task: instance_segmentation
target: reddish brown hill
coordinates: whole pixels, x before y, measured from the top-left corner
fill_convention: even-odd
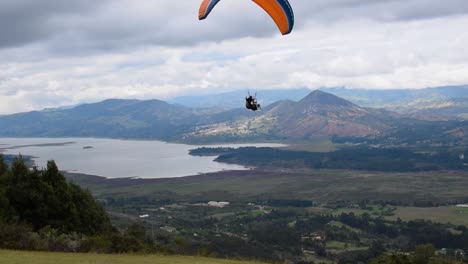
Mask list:
[[[282,102],[271,106],[263,116],[275,120],[275,132],[282,136],[289,138],[308,138],[314,135],[357,137],[373,136],[381,134],[390,128],[382,119],[383,111],[360,107],[348,101],[331,94],[316,90],[298,102]]]

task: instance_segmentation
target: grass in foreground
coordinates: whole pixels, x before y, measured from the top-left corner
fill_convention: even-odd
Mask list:
[[[0,264],[55,264],[60,264],[64,263],[71,264],[260,264],[260,262],[256,262],[238,261],[215,259],[199,257],[171,256],[149,255],[114,255],[92,254],[81,254],[59,253],[37,252],[0,250]]]

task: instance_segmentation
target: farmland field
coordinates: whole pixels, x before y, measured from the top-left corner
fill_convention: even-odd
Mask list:
[[[393,173],[339,170],[305,170],[285,169],[280,171],[264,169],[266,170],[230,171],[200,175],[196,177],[191,177],[167,179],[108,179],[86,175],[74,174],[67,175],[74,182],[92,191],[98,198],[115,197],[136,197],[169,198],[173,200],[207,200],[228,199],[232,201],[239,200],[250,200],[263,196],[278,199],[282,198],[311,200],[318,203],[342,200],[357,202],[363,200],[382,200],[387,201],[394,200],[406,203],[425,201],[443,203],[467,198],[468,172],[423,172]]]
[[[420,219],[430,220],[431,221],[441,223],[450,223],[458,225],[463,225],[468,226],[468,208],[460,208],[452,206],[448,207],[435,207],[427,208],[405,207],[398,207],[395,212],[395,216],[388,218],[393,220],[399,217],[401,220],[406,221]]]

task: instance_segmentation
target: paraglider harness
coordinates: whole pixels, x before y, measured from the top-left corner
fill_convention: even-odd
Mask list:
[[[261,109],[261,108],[260,104],[258,104],[256,96],[256,93],[255,96],[251,96],[249,91],[249,96],[245,98],[246,102],[246,108],[253,111],[257,111],[257,110]]]

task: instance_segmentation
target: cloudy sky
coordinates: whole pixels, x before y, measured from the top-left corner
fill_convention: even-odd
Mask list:
[[[167,99],[178,95],[227,91],[249,88],[260,89],[274,88],[287,89],[302,87],[314,88],[342,86],[353,88],[381,89],[398,88],[419,88],[468,83],[468,0],[289,0],[295,11],[296,25],[291,35],[282,36],[266,13],[250,0],[222,0],[207,20],[201,22],[197,19],[200,0],[19,0],[0,0],[0,114],[4,114],[96,101],[111,98]]]

